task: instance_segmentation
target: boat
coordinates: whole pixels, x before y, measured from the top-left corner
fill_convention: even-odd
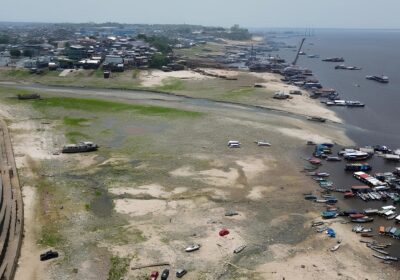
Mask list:
[[[65,145],[62,149],[62,153],[75,153],[88,152],[95,151],[98,149],[98,145],[92,142],[86,141],[84,142],[80,142],[76,144],[69,144]]]
[[[40,99],[40,95],[35,93],[31,94],[18,94],[17,97],[19,100],[25,100],[36,99]]]
[[[330,251],[335,252],[333,251],[337,251],[340,247],[341,245],[339,242],[338,244],[330,248]]]
[[[376,81],[380,83],[389,83],[389,79],[388,77],[383,75],[381,76],[370,75],[365,77],[367,78],[365,79]]]
[[[351,222],[356,223],[364,223],[373,222],[374,218],[371,217],[367,217],[366,215],[366,217],[354,219],[351,219]]]
[[[308,158],[308,162],[311,164],[316,165],[321,165],[321,160],[320,160],[316,158],[311,158],[309,160]]]
[[[352,66],[346,66],[342,64],[343,65],[336,65],[335,67],[336,71],[337,69],[346,70],[361,70],[361,68],[360,67]]]
[[[325,159],[328,161],[341,161],[341,158],[340,158],[336,156],[329,156]]]
[[[345,61],[343,57],[331,57],[333,58],[328,58],[322,59],[322,61],[327,62],[343,62]]]
[[[240,246],[233,250],[235,251],[232,251],[236,254],[240,253],[242,251],[246,248],[246,245],[242,245]]]
[[[375,236],[373,234],[365,233],[361,233],[361,236],[364,237],[369,238]]]
[[[372,167],[367,163],[349,163],[351,164],[346,164],[345,169],[347,171],[368,171],[372,169]]]
[[[365,104],[360,102],[361,101],[346,101],[345,103],[347,107],[365,107]]]
[[[388,252],[377,248],[370,244],[367,244],[367,247],[374,251],[384,255],[389,255],[389,254]]]
[[[194,244],[192,245],[191,245],[185,248],[185,251],[188,252],[192,252],[200,249],[201,246],[198,244]]]
[[[270,146],[272,145],[268,142],[264,141],[255,141],[255,143],[259,146]]]
[[[312,117],[307,117],[307,120],[311,121],[322,122],[326,122],[326,119],[321,117],[314,117],[310,116]]]
[[[368,153],[367,153],[359,151],[357,151],[353,152],[346,153],[342,156],[347,160],[364,160],[369,158],[372,156]]]
[[[361,213],[353,213],[355,214],[351,214],[348,216],[352,219],[357,219],[365,217],[365,215]]]
[[[314,54],[310,54],[312,55],[308,55],[308,58],[318,58],[321,56]]]
[[[369,209],[365,209],[364,212],[366,215],[374,215],[378,213],[379,211],[378,209],[374,209],[368,208]]]
[[[346,191],[344,194],[344,198],[351,198],[355,196],[355,194],[351,191]]]
[[[324,211],[321,213],[321,217],[325,219],[329,219],[336,218],[338,215],[339,214],[335,211]]]

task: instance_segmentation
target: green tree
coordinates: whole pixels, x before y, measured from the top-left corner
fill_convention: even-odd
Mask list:
[[[154,55],[153,56],[150,61],[149,66],[152,68],[156,68],[160,69],[161,67],[167,65],[169,61],[165,54],[162,54],[158,53]]]
[[[12,49],[10,52],[11,56],[14,57],[20,57],[21,55],[21,51],[16,49]]]

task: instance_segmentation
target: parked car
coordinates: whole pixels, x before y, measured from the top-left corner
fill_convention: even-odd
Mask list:
[[[156,280],[158,278],[159,272],[158,271],[154,271],[151,273],[150,280]]]
[[[178,271],[177,269],[176,276],[177,278],[181,278],[188,272],[184,269],[179,269]]]
[[[59,256],[58,252],[50,250],[40,255],[40,259],[41,261],[45,261],[50,259],[57,258]]]
[[[161,280],[167,280],[169,276],[169,269],[164,269],[161,275]]]

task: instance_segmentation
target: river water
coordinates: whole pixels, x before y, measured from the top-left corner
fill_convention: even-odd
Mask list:
[[[329,107],[343,119],[346,124],[348,136],[356,143],[361,146],[366,145],[387,145],[393,149],[400,148],[400,31],[370,30],[316,30],[315,36],[307,37],[302,50],[308,55],[300,56],[298,65],[312,70],[324,87],[335,88],[339,93],[342,99],[351,100],[358,100],[366,104],[365,108]],[[336,163],[326,162],[320,170],[331,173],[331,179],[337,187],[343,187],[348,188],[353,185],[359,185],[363,184],[344,171],[344,162]],[[359,210],[367,208],[379,208],[392,202],[364,202],[359,199],[341,200],[339,206],[346,209],[353,208]],[[376,156],[368,162],[374,167],[371,173],[393,171],[400,163],[387,162],[383,159]],[[375,237],[381,242],[392,242],[393,246],[389,250],[391,254],[400,257],[400,242],[387,237]],[[365,227],[372,227],[376,235],[379,225],[394,226],[394,222],[377,217],[373,224],[366,224]],[[387,75],[390,80],[390,84],[383,84],[364,79],[366,75]],[[293,61],[297,51],[293,49],[282,49],[277,53],[289,62]],[[291,45],[300,45],[301,36],[282,39],[273,39],[277,41],[282,41]],[[335,70],[334,66],[339,64],[361,67],[363,70]],[[321,59],[328,57],[343,57],[346,61],[342,63],[321,62]],[[306,147],[304,153],[310,155],[313,151],[311,147]],[[319,55],[321,58],[307,58],[312,54]],[[340,193],[337,197],[341,197]]]

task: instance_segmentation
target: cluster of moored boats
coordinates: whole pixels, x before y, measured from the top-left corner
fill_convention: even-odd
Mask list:
[[[359,148],[343,148],[337,152],[337,156],[333,156],[334,145],[329,143],[317,144],[309,140],[308,145],[316,145],[312,157],[306,159],[308,163],[304,168],[304,172],[314,180],[320,187],[320,194],[316,194],[310,193],[304,194],[304,199],[311,201],[317,205],[321,205],[326,209],[321,212],[321,218],[325,220],[335,219],[339,217],[344,217],[348,219],[343,221],[343,223],[351,222],[357,225],[353,227],[353,232],[360,233],[362,237],[371,237],[375,236],[372,229],[364,227],[360,224],[370,223],[376,221],[393,221],[400,224],[400,214],[396,212],[397,209],[396,204],[400,204],[400,166],[393,171],[373,174],[366,173],[371,171],[373,166],[363,161],[375,156],[379,156],[385,158],[384,155],[390,155],[394,153],[392,150],[385,146],[370,146]],[[330,174],[319,170],[324,163],[331,161],[345,161],[344,170],[352,175],[355,179],[359,180],[361,184],[347,187],[336,187],[333,181],[329,180]],[[347,199],[361,198],[364,201],[381,201],[388,204],[377,208],[367,207],[361,210],[352,209],[342,210],[336,206],[340,198]],[[400,226],[393,225],[388,227],[380,226],[379,231],[380,236],[389,236],[400,240]],[[397,258],[374,250],[381,255],[375,255],[387,261],[397,261]],[[331,248],[331,252],[339,249],[339,244]],[[325,228],[318,228],[317,231],[320,232]],[[379,250],[375,245],[370,247]]]

